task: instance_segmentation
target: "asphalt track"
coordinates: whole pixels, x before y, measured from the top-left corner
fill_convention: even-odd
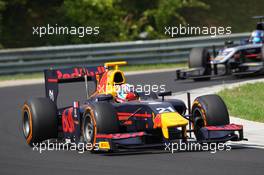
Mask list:
[[[155,174],[159,175],[164,174],[202,174],[206,175],[227,174],[251,174],[263,174],[264,170],[264,149],[258,149],[248,148],[241,146],[233,147],[231,151],[220,151],[214,154],[207,152],[178,152],[173,154],[160,151],[131,152],[122,154],[113,155],[91,154],[88,152],[81,154],[76,151],[46,151],[41,154],[26,145],[20,130],[20,122],[21,118],[20,109],[25,99],[32,97],[44,96],[44,85],[29,85],[25,86],[0,88],[0,96],[1,102],[0,109],[1,113],[0,122],[0,175],[11,174],[46,174],[105,174],[109,175],[114,174]],[[192,81],[186,81],[174,82],[174,72],[165,72],[163,73],[154,73],[142,75],[134,75],[128,76],[128,82],[134,83],[157,84],[166,84],[166,90],[171,90],[174,92],[184,91],[196,88],[225,83],[232,83],[240,80],[233,78],[218,79],[207,82],[201,82],[195,83]],[[67,85],[61,92],[61,99],[60,104],[65,104],[69,101],[73,100],[77,96],[84,97],[84,87],[82,83],[75,85]],[[83,101],[83,98],[78,99]]]

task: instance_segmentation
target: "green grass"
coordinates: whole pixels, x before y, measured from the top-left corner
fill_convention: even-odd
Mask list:
[[[0,81],[14,80],[27,79],[43,78],[43,73],[37,72],[38,73],[34,73],[20,74],[8,75],[4,75],[0,76]]]
[[[231,89],[226,89],[219,92],[219,94],[224,100],[227,105],[228,108],[231,115],[234,116],[245,119],[254,121],[263,122],[264,122],[264,83],[257,83],[253,84],[249,84],[243,85],[239,87]]]
[[[123,66],[120,68],[121,70],[126,72],[127,71],[133,71],[150,70],[160,69],[169,68],[173,68],[186,67],[186,63],[178,63],[174,64],[170,63],[166,64],[167,63],[163,64],[155,64],[139,65],[135,65]],[[26,74],[22,74],[8,75],[0,76],[0,81],[14,80],[25,79],[43,78],[43,73],[39,72],[37,73]]]
[[[124,71],[135,71],[150,70],[161,69],[170,68],[174,68],[185,67],[188,65],[185,63],[174,63],[176,64],[170,63],[165,63],[161,64],[148,64],[138,65],[134,65],[122,66],[120,69]]]

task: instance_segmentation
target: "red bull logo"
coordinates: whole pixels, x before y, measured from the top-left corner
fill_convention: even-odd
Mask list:
[[[87,68],[82,68],[66,69],[65,71],[61,70],[58,70],[56,71],[58,79],[60,79],[75,78],[80,77],[85,75],[89,76],[93,76],[92,77],[99,74],[99,75],[104,73],[105,72],[105,68],[102,66],[97,66],[99,67]]]

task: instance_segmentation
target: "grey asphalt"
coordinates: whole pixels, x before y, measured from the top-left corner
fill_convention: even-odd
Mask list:
[[[219,151],[214,154],[205,151],[201,152],[180,152],[172,154],[160,151],[154,151],[134,152],[123,154],[113,155],[91,154],[88,152],[81,154],[75,151],[46,151],[41,154],[26,145],[20,129],[21,129],[20,123],[21,119],[20,109],[24,100],[33,97],[44,96],[44,85],[28,85],[26,86],[0,88],[0,96],[1,102],[0,109],[1,113],[0,122],[0,174],[56,174],[127,174],[200,174],[208,175],[215,174],[263,174],[264,170],[264,149],[257,149],[240,146],[233,147],[231,151]],[[241,80],[230,77],[222,79],[217,79],[212,81],[195,83],[191,80],[185,81],[174,82],[174,72],[165,72],[163,73],[156,73],[141,75],[134,75],[128,76],[128,82],[146,84],[166,84],[166,90],[171,90],[175,92],[183,91],[196,88],[225,83],[233,83]],[[60,100],[60,104],[63,105],[79,96],[79,100],[84,100],[84,88],[83,84],[77,84],[75,85],[68,85],[61,90]]]

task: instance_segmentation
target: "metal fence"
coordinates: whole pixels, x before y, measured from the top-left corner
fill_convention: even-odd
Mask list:
[[[7,74],[34,72],[41,71],[50,67],[57,68],[73,67],[74,66],[95,65],[102,64],[107,61],[112,61],[125,60],[130,64],[136,65],[137,64],[172,63],[183,62],[187,60],[191,48],[198,47],[211,47],[213,46],[220,47],[224,45],[224,41],[231,40],[237,43],[247,38],[251,33],[241,33],[239,34],[234,34],[226,36],[221,36],[213,37],[207,36],[199,37],[181,38],[161,40],[139,41],[96,44],[69,45],[63,46],[54,46],[30,48],[12,49],[0,50],[0,75]]]

